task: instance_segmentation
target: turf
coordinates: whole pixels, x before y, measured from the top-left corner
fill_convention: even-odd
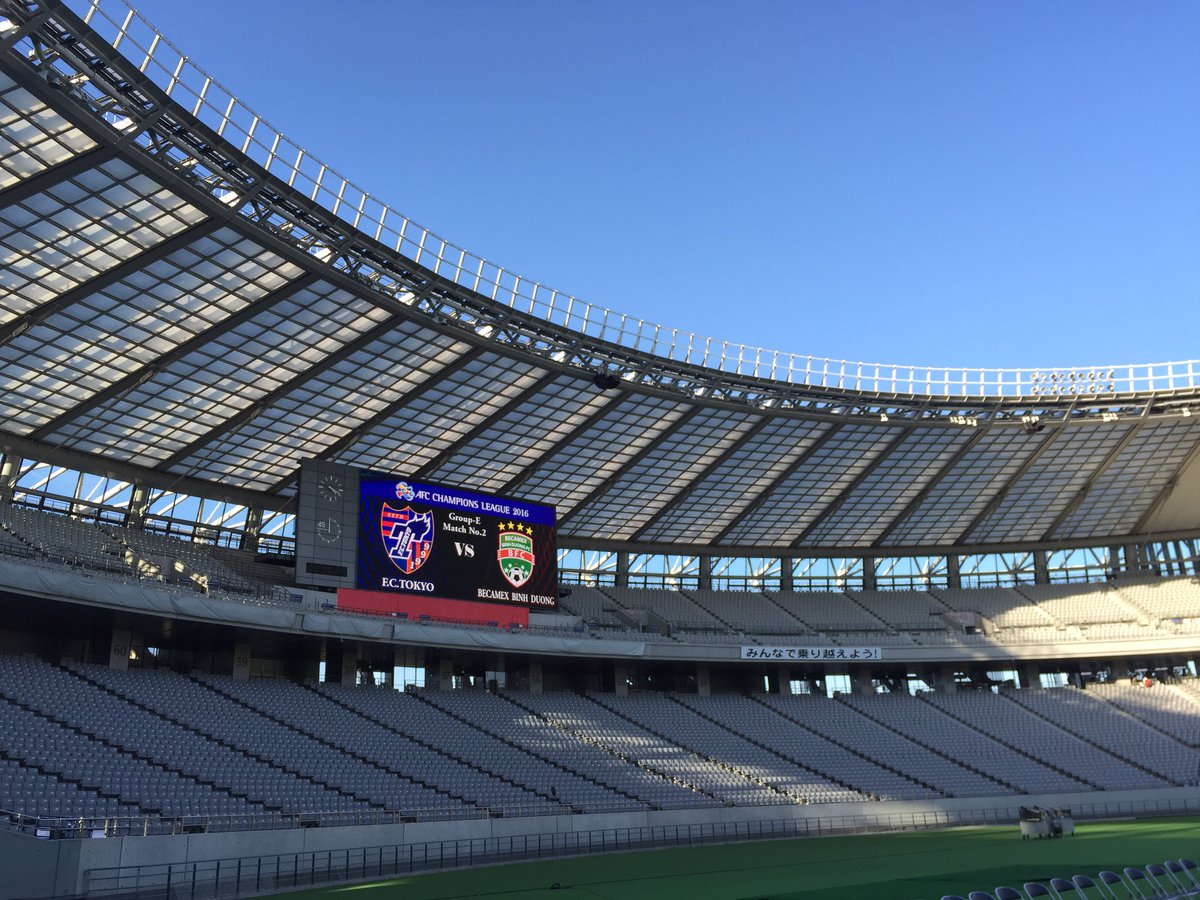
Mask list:
[[[1097,871],[1200,855],[1200,818],[1169,819],[1082,824],[1074,838],[1022,841],[1015,826],[1006,827],[823,838],[685,848],[517,864],[393,879],[376,883],[311,890],[287,895],[295,900],[447,900],[454,898],[534,898],[538,900],[582,900],[587,897],[620,900],[743,898],[747,900],[872,900],[932,898],[1007,885],[1019,888],[1026,881],[1048,881],[1051,876],[1096,875]]]

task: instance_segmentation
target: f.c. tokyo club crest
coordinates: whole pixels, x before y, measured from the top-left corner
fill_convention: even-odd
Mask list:
[[[533,551],[532,527],[518,523],[501,523],[499,532],[497,557],[502,576],[514,587],[520,587],[528,581],[533,572],[536,560]]]
[[[434,534],[433,514],[429,511],[418,513],[408,506],[398,510],[383,504],[380,520],[380,532],[389,558],[396,567],[406,574],[412,574],[427,561],[432,549]]]

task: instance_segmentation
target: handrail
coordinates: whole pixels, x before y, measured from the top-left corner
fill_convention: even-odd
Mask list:
[[[677,363],[721,371],[725,374],[805,386],[895,395],[1021,398],[1030,401],[1185,391],[1200,389],[1200,359],[1144,364],[1090,365],[1047,368],[972,368],[874,363],[783,352],[697,335],[592,304],[521,275],[448,241],[391,208],[292,141],[191,60],[125,0],[65,0],[89,26],[173,100],[268,173],[358,232],[460,287],[502,305],[586,336]],[[128,121],[110,123],[119,133]]]
[[[495,807],[455,806],[355,811],[267,812],[257,813],[99,816],[68,816],[34,815],[0,809],[0,828],[49,840],[107,837],[239,832],[304,828],[396,824],[422,822],[460,821],[496,818],[507,819],[547,815],[546,805],[522,805],[505,804]],[[587,813],[615,813],[641,811],[650,808],[651,804],[638,801],[610,801],[588,805]],[[700,808],[705,804],[697,804],[688,808]],[[573,812],[567,806],[562,813]]]

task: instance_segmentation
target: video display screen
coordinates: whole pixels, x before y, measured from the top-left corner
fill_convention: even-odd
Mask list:
[[[557,604],[557,562],[554,507],[416,481],[400,476],[361,472],[356,579],[358,588],[466,600],[516,604],[536,608],[554,608]]]

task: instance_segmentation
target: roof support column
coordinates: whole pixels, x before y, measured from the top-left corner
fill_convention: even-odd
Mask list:
[[[874,681],[874,672],[869,668],[861,667],[850,670],[850,676],[853,694],[864,695],[870,696],[876,693]]]
[[[1186,564],[1189,558],[1184,545],[1181,541],[1171,541],[1171,547],[1174,558],[1175,567],[1174,571],[1179,575],[1183,575],[1187,573],[1187,568]]]
[[[629,585],[629,577],[630,555],[628,551],[619,551],[617,554],[616,579],[616,586],[619,588],[627,588]]]
[[[877,562],[876,558],[866,557],[862,559],[862,567],[863,591],[873,591],[877,590],[877,585],[876,568]]]
[[[148,511],[149,491],[145,485],[139,482],[135,482],[132,489],[124,524],[126,528],[137,530],[143,530]]]
[[[1190,551],[1185,542],[1181,541],[1172,542],[1175,554],[1176,564],[1176,570],[1178,574],[1183,575],[1188,574],[1188,564],[1192,559]]]
[[[256,506],[246,508],[245,524],[239,542],[239,549],[257,551],[259,537],[261,530],[263,515],[263,508]]]
[[[1168,576],[1182,573],[1179,563],[1178,547],[1176,542],[1164,541],[1158,545],[1158,549],[1154,551],[1153,557],[1159,566],[1161,575]]]
[[[698,589],[706,591],[712,589],[713,558],[710,556],[699,556]]]
[[[1121,547],[1117,546],[1110,546],[1107,548],[1108,556],[1108,564],[1105,577],[1110,580],[1121,573],[1120,558]]]
[[[1039,666],[1038,662],[1030,662],[1023,665],[1019,672],[1020,688],[1028,690],[1037,690],[1042,689]]]
[[[933,681],[929,682],[936,692],[946,694],[952,694],[957,692],[957,688],[956,673],[954,665],[940,665],[935,671],[933,675]]]
[[[1046,550],[1035,550],[1032,554],[1034,569],[1034,576],[1035,584],[1049,584],[1048,559]]]
[[[614,675],[614,693],[618,696],[627,696],[629,693],[630,670],[628,666],[623,664],[616,664],[613,669]]]
[[[0,506],[11,504],[22,460],[21,455],[9,453],[0,457]]]
[[[961,579],[960,558],[957,554],[949,553],[946,557],[947,579],[947,586],[951,589],[957,589],[961,588]]]
[[[1143,568],[1143,558],[1138,544],[1134,543],[1128,543],[1123,546],[1123,566],[1126,574],[1134,574],[1140,572]]]
[[[790,557],[784,557],[780,559],[780,592],[792,592],[794,589],[793,570],[794,564],[794,558]]]
[[[1197,542],[1193,540],[1180,541],[1181,563],[1181,571],[1186,574],[1188,570],[1188,564],[1190,561],[1193,574],[1200,574],[1200,554],[1197,553]]]

